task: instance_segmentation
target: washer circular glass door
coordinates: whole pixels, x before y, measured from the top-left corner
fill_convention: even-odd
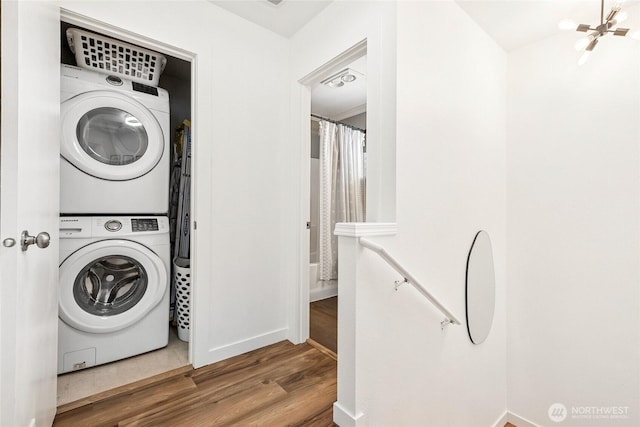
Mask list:
[[[164,153],[164,139],[162,129],[154,115],[138,101],[118,92],[104,91],[94,91],[84,93],[69,99],[61,105],[61,155],[77,168],[88,174],[101,179],[117,181],[135,179],[147,173],[157,165]]]
[[[104,240],[84,246],[65,259],[60,266],[59,297],[59,316],[67,324],[79,330],[94,333],[104,333],[113,332],[128,327],[141,319],[160,302],[168,287],[168,275],[163,262],[155,253],[143,245],[132,241],[124,240]]]

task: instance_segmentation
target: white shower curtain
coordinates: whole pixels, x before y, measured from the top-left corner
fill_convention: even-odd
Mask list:
[[[320,120],[320,207],[319,242],[320,280],[332,280],[337,279],[338,268],[337,239],[333,233],[336,222],[365,222],[365,167],[364,152],[365,136],[364,132],[342,125]]]

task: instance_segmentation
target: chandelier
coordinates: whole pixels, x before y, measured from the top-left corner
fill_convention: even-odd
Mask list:
[[[589,33],[577,41],[575,45],[576,50],[584,52],[577,63],[580,65],[584,64],[593,50],[594,50],[598,43],[600,38],[608,34],[625,37],[630,30],[627,28],[616,27],[621,23],[628,18],[628,14],[621,9],[622,0],[617,1],[606,16],[604,14],[604,0],[601,0],[600,22],[598,25],[580,24],[576,24],[572,21],[567,19],[563,20],[559,23],[559,28],[563,30],[574,30],[580,32]]]

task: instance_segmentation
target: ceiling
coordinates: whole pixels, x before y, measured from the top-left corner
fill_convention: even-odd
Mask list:
[[[454,0],[458,5],[491,37],[506,51],[512,50],[535,41],[554,35],[558,32],[558,22],[564,18],[568,18],[578,23],[594,24],[598,22],[600,17],[600,0]],[[212,3],[254,23],[283,36],[289,38],[330,4],[333,0],[283,0],[277,7],[266,0],[207,0]],[[340,88],[318,87],[312,88],[312,113],[339,120],[348,117],[347,113],[360,111],[366,103],[366,78]],[[366,58],[357,61],[350,66],[366,76]],[[616,0],[605,0],[605,15],[610,9]],[[640,3],[640,0],[626,0],[625,9],[631,5]]]
[[[501,46],[508,51],[532,42],[552,35],[558,32],[557,23],[564,18],[569,18],[579,23],[595,23],[599,21],[600,7],[600,0],[454,0],[458,5],[487,33]],[[266,0],[209,0],[210,2],[246,19],[285,37],[289,38],[330,4],[334,0],[283,0],[277,7]],[[609,11],[615,0],[605,0],[605,10]],[[627,0],[624,5],[637,4],[640,0]]]
[[[457,4],[488,34],[501,46],[508,51],[552,35],[558,32],[558,22],[564,18],[570,19],[578,23],[594,24],[600,21],[600,0],[594,0],[456,0]],[[605,0],[605,16],[616,1],[613,0]],[[636,4],[639,0],[626,0],[625,7]]]
[[[358,59],[346,67],[351,69],[362,75],[353,82],[347,83],[341,87],[330,87],[319,83],[312,88],[311,93],[311,113],[336,120],[341,120],[362,113],[366,111],[366,56]]]
[[[291,37],[294,34],[314,17],[330,4],[334,0],[284,0],[279,5],[275,5],[266,0],[207,0],[210,2],[237,15],[287,38]]]

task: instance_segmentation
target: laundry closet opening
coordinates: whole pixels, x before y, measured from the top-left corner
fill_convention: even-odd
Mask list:
[[[190,252],[191,126],[192,63],[151,48],[129,42],[124,34],[121,39],[62,20],[60,27],[61,52],[60,271],[58,377],[58,406],[189,364],[191,272]]]

